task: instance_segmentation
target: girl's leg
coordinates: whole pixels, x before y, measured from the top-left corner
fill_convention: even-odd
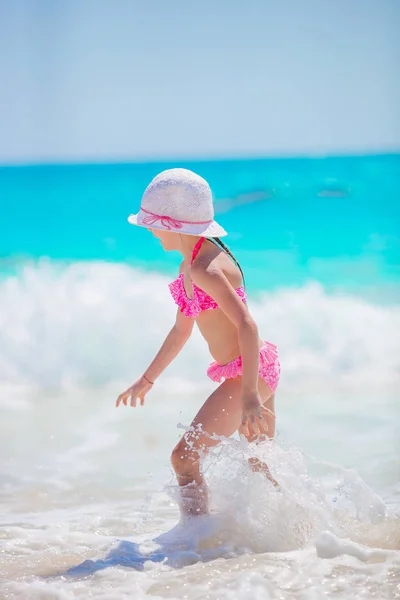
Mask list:
[[[239,427],[242,413],[241,400],[242,384],[241,377],[224,381],[211,395],[210,395],[192,422],[190,431],[186,432],[173,451],[171,460],[179,485],[183,488],[181,492],[182,510],[184,514],[193,516],[208,513],[208,503],[206,486],[200,470],[200,461],[203,455],[212,447],[218,444],[219,440],[210,439],[214,436],[230,437]],[[259,383],[259,390],[265,406],[274,414],[274,401],[269,386],[260,378]],[[275,420],[273,414],[265,416],[269,431],[268,436],[273,437],[275,429]],[[258,467],[258,463],[251,466],[256,470],[266,470]]]

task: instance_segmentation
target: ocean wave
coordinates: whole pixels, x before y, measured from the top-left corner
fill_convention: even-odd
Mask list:
[[[0,280],[0,378],[3,384],[35,385],[41,387],[60,387],[69,383],[81,385],[101,385],[114,381],[130,381],[144,369],[157,351],[174,320],[175,307],[169,296],[166,277],[132,268],[126,265],[100,262],[80,262],[67,265],[43,260],[36,263],[27,264],[15,274]],[[279,346],[282,365],[282,383],[298,385],[319,380],[346,384],[383,384],[398,381],[400,369],[400,342],[396,334],[400,324],[400,307],[376,305],[354,296],[343,294],[329,294],[318,284],[314,283],[300,288],[282,289],[250,300],[249,307],[259,326],[260,334]],[[178,378],[182,382],[197,383],[205,378],[204,371],[210,359],[203,341],[196,331],[182,354],[167,372],[167,376]]]

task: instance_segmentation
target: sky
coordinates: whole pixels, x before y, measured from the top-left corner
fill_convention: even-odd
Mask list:
[[[400,0],[178,0],[0,0],[0,163],[76,162],[190,158],[343,154],[396,151],[400,149]]]

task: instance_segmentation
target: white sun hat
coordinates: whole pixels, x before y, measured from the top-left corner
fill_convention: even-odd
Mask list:
[[[153,179],[144,192],[139,213],[135,215],[131,214],[128,218],[129,223],[148,228],[169,231],[198,236],[211,237],[221,237],[228,234],[214,219],[214,212],[212,194],[210,187],[206,180],[190,170],[179,168],[174,168],[162,172]]]

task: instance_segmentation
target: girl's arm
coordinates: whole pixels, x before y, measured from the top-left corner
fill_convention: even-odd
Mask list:
[[[247,308],[234,289],[222,271],[210,265],[205,266],[198,261],[191,267],[191,277],[195,284],[207,293],[217,302],[219,307],[236,326],[238,331],[238,338],[242,360],[242,407],[243,413],[242,424],[244,428],[243,433],[248,434],[248,428],[247,419],[250,419],[250,433],[267,433],[267,428],[262,413],[262,402],[258,391],[259,351],[259,340],[258,329]]]
[[[177,356],[189,338],[193,330],[194,320],[182,314],[178,309],[175,323],[170,331],[156,356],[144,373],[144,377],[152,384]]]
[[[178,354],[186,342],[189,338],[193,328],[194,322],[193,320],[185,316],[178,311],[175,324],[170,331],[155,358],[142,376],[129,388],[119,396],[116,402],[117,408],[121,403],[127,406],[129,399],[131,407],[136,407],[137,399],[140,398],[140,404],[143,405],[145,400],[145,396],[152,386],[154,382]]]
[[[143,377],[152,384],[177,356],[189,338],[192,332],[194,324],[193,319],[185,317],[178,308],[175,323],[170,331],[156,356],[144,373]],[[180,263],[179,274],[184,271],[184,260]]]

